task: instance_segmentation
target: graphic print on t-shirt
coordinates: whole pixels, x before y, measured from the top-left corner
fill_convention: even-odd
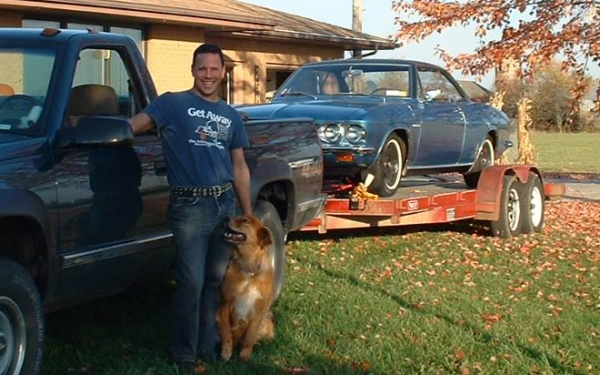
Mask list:
[[[223,141],[227,140],[228,136],[228,132],[232,122],[229,118],[214,113],[210,111],[200,110],[192,107],[188,109],[188,115],[192,117],[198,117],[203,124],[198,126],[195,131],[198,135],[198,139],[189,139],[189,143],[190,143],[196,146],[211,147],[216,147],[221,150],[225,148]]]

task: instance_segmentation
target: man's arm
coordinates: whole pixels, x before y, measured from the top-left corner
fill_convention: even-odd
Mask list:
[[[243,215],[252,215],[252,210],[250,194],[250,190],[251,186],[249,169],[245,160],[243,149],[240,148],[231,150],[231,154],[232,158],[234,179],[233,183],[234,189],[237,195],[242,211]]]
[[[129,119],[132,131],[135,134],[143,133],[151,129],[155,126],[154,122],[151,117],[144,113],[141,112]]]

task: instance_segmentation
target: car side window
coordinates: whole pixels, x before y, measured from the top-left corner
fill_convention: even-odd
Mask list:
[[[421,99],[422,98],[427,101],[459,101],[463,99],[463,97],[454,85],[440,70],[426,67],[418,67],[418,73]]]

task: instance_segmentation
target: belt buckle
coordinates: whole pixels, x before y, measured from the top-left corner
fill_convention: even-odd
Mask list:
[[[220,185],[217,185],[211,189],[214,197],[220,197],[223,193],[224,192]]]

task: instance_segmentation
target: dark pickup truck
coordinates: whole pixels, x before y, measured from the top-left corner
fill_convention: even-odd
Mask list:
[[[154,85],[135,41],[123,35],[58,29],[0,29],[0,375],[38,374],[41,368],[44,331],[44,312],[120,291],[132,283],[170,272],[174,252],[173,239],[166,222],[169,191],[160,136],[155,130],[133,137],[127,119],[145,107],[157,95]],[[285,260],[285,235],[309,223],[322,208],[322,152],[315,126],[311,120],[299,118],[281,121],[246,121],[251,145],[245,151],[252,178],[252,196],[256,213],[273,232],[275,240],[271,253],[277,276],[277,292],[281,289]]]

